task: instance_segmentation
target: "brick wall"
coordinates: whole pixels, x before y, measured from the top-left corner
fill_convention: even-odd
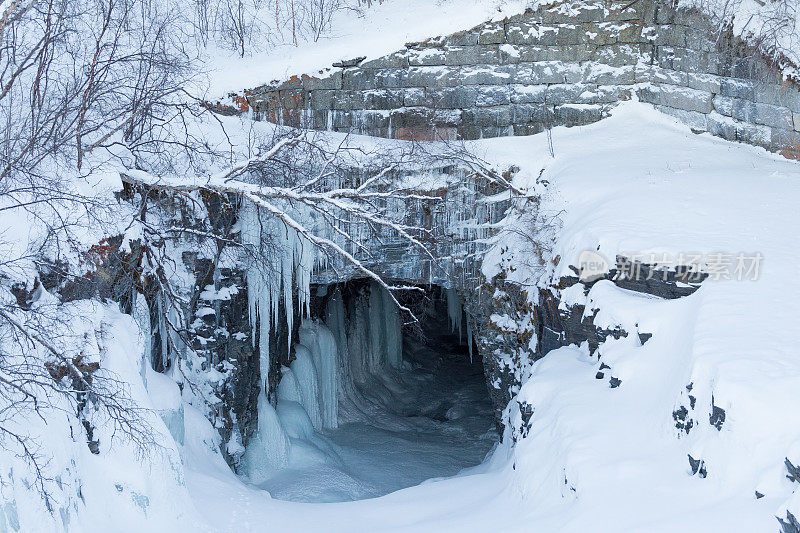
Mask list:
[[[463,32],[406,45],[405,49],[374,60],[344,62],[322,77],[298,76],[278,85],[265,85],[243,93],[256,118],[297,126],[405,139],[468,139],[537,133],[552,125],[579,126],[599,120],[617,103],[634,95],[700,131],[765,147],[800,159],[800,93],[797,83],[782,79],[780,70],[742,41],[718,30],[698,12],[677,10],[661,0],[641,0],[631,5],[629,1],[586,4],[577,9],[566,3],[551,4],[499,22],[489,22]]]

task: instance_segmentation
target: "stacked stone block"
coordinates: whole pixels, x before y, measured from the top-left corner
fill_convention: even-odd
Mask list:
[[[800,93],[796,82],[784,79],[778,67],[746,43],[717,29],[708,18],[696,11],[678,10],[662,0],[641,0],[635,3],[614,1],[590,4],[555,3],[500,21],[492,21],[463,32],[406,45],[405,49],[370,61],[355,60],[320,77],[298,76],[284,83],[267,85],[246,92],[246,98],[256,117],[290,125],[404,139],[461,139],[534,134],[556,125],[579,126],[605,118],[615,104],[634,95],[700,131],[761,146],[800,158]]]

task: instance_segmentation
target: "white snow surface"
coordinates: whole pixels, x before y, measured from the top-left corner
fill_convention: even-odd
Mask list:
[[[98,457],[90,454],[80,438],[64,447],[62,435],[70,433],[62,417],[20,422],[42,425],[42,448],[54,454],[54,467],[73,476],[62,500],[71,509],[67,523],[41,509],[37,494],[24,488],[24,466],[4,453],[0,475],[12,482],[3,485],[0,530],[51,531],[147,530],[162,531],[354,531],[487,531],[776,531],[787,509],[800,514],[800,494],[785,475],[784,458],[800,464],[800,359],[791,341],[799,335],[800,302],[792,287],[800,253],[794,242],[800,219],[795,203],[800,194],[800,165],[756,148],[698,134],[637,101],[620,105],[610,118],[586,127],[553,129],[554,158],[545,135],[477,141],[468,145],[498,167],[520,166],[514,184],[542,194],[542,215],[551,221],[552,248],[544,268],[529,268],[531,253],[517,233],[503,233],[483,266],[489,276],[511,263],[518,281],[542,286],[565,274],[583,250],[595,250],[611,260],[617,253],[760,252],[764,258],[757,281],[706,281],[694,295],[675,300],[646,298],[601,281],[585,297],[603,323],[654,335],[643,345],[636,335],[603,344],[594,357],[583,347],[560,348],[532,365],[517,399],[535,407],[529,434],[510,447],[511,433],[483,465],[455,477],[431,481],[372,499],[327,504],[280,500],[233,475],[218,453],[219,436],[198,410],[183,404],[184,444],[158,419],[153,420],[166,452],[140,461],[120,437]],[[338,496],[305,485],[300,474],[277,482],[287,499],[324,501],[378,495],[417,481],[400,456],[413,452],[421,429],[410,424],[391,435],[358,430],[354,415],[334,433],[321,436],[297,401],[303,380],[295,373],[297,386],[283,394],[276,411],[260,397],[259,434],[274,440],[250,445],[244,459],[254,466],[251,482],[275,483],[275,464],[301,464],[333,473],[364,469],[369,484],[347,480]],[[155,381],[148,394],[141,365],[145,355],[135,321],[108,306],[78,302],[70,307],[93,345],[88,348],[131,386],[131,396],[147,409],[175,411],[176,390]],[[364,334],[358,345],[342,346],[342,306],[329,311],[328,321],[337,344],[336,367],[343,372],[353,349],[381,345],[384,369],[390,361],[386,331]],[[387,443],[382,453],[395,454],[393,468],[368,467],[356,453],[359,444]],[[680,406],[689,406],[689,393],[696,399],[688,415],[695,423],[688,435],[677,430],[671,413]],[[726,418],[719,431],[708,421],[714,405],[725,409]],[[707,478],[692,475],[687,455],[703,460]],[[376,299],[363,314],[368,323],[385,305]],[[352,372],[363,382],[378,360]],[[345,391],[353,389],[353,378],[342,375],[335,383]],[[389,383],[373,389],[385,400],[393,397]],[[513,400],[507,414],[517,426],[521,418]],[[505,222],[518,230],[529,218],[510,217]],[[601,360],[611,367],[604,379],[595,379]],[[375,145],[395,142],[355,138],[354,142]],[[609,388],[609,375],[622,380],[619,387]],[[270,466],[262,462],[268,450],[275,455]],[[100,434],[101,446],[110,445],[110,435]],[[82,499],[74,495],[79,479]],[[402,484],[393,478],[407,474]]]
[[[385,0],[359,10],[341,10],[335,14],[329,29],[318,41],[309,40],[298,46],[288,43],[265,49],[255,48],[244,59],[224,49],[210,46],[206,49],[204,62],[208,67],[209,86],[208,91],[209,98],[220,98],[231,92],[237,92],[273,81],[282,82],[295,75],[307,74],[318,76],[331,68],[334,62],[362,57],[373,59],[401,50],[406,43],[421,41],[433,36],[444,35],[471,28],[489,20],[498,20],[523,11],[526,7],[537,3],[524,0],[437,0],[432,2],[424,0]]]

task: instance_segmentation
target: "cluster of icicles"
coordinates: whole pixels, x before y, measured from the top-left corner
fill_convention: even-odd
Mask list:
[[[458,331],[459,340],[463,342],[463,323],[466,322],[467,342],[471,364],[473,360],[473,334],[472,323],[470,319],[470,315],[463,312],[463,303],[457,291],[453,288],[447,288],[445,293],[447,305],[447,312],[452,333]]]
[[[250,251],[247,270],[247,284],[250,325],[253,332],[253,344],[258,346],[262,380],[257,403],[258,415],[257,431],[249,440],[240,463],[240,471],[253,482],[259,483],[293,462],[293,456],[308,455],[310,447],[325,456],[328,446],[318,431],[337,427],[339,423],[350,420],[353,406],[361,403],[361,385],[402,364],[402,319],[400,311],[388,291],[373,281],[347,302],[347,310],[340,290],[329,295],[321,320],[310,320],[311,274],[322,265],[316,247],[304,237],[272,216],[260,213],[257,207],[247,203],[240,213],[242,243]],[[292,331],[295,304],[303,321],[299,328],[299,342],[289,348],[294,357],[289,367],[282,369],[274,406],[270,401],[267,376],[270,368],[269,336],[276,324],[279,302],[285,306],[288,331]],[[447,307],[452,329],[462,338],[463,304],[456,290],[447,289]],[[472,358],[472,328],[468,316],[466,322],[467,340]]]
[[[402,360],[402,323],[399,310],[388,292],[375,283],[355,302],[349,314],[345,313],[343,298],[338,291],[327,299],[324,322],[309,319],[310,287],[311,273],[320,266],[315,247],[305,238],[272,217],[260,216],[255,206],[244,206],[241,215],[241,236],[243,244],[253,252],[246,271],[250,322],[253,333],[253,343],[258,345],[262,380],[258,401],[258,431],[250,438],[240,463],[241,470],[252,482],[259,483],[291,463],[293,455],[308,454],[309,447],[321,448],[315,451],[325,454],[326,440],[319,438],[318,431],[337,427],[342,418],[339,409],[340,401],[353,398],[355,384],[382,372],[387,366],[398,367]],[[299,328],[299,342],[290,347],[294,358],[289,367],[283,369],[277,390],[275,407],[270,403],[267,376],[270,365],[269,336],[277,321],[279,301],[285,305],[288,330],[292,332],[295,304],[304,318]],[[292,299],[293,289],[297,289],[297,302]]]

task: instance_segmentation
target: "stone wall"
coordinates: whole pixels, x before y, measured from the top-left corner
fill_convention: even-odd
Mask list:
[[[618,102],[636,96],[700,131],[761,146],[800,158],[800,93],[796,82],[783,79],[779,68],[741,40],[713,26],[705,16],[693,11],[677,10],[663,0],[642,0],[633,3],[616,1],[575,6],[564,3],[551,4],[498,22],[488,22],[470,30],[406,45],[405,49],[371,61],[356,60],[341,62],[321,77],[301,76],[282,83],[262,86],[240,95],[257,118],[298,126],[403,139],[463,139],[539,133],[551,125],[579,126],[599,120]]]
[[[444,158],[438,166],[432,165],[423,172],[417,170],[397,171],[387,175],[400,182],[407,178],[431,184],[418,186],[416,192],[438,199],[438,201],[411,199],[375,200],[384,203],[388,211],[400,214],[399,222],[407,227],[422,228],[427,232],[417,236],[431,254],[437,258],[435,262],[418,246],[386,227],[369,227],[360,219],[343,214],[338,222],[341,230],[359,236],[364,248],[342,238],[336,242],[365,265],[385,279],[401,280],[405,283],[450,285],[454,283],[467,291],[480,285],[480,258],[511,203],[508,196],[497,197],[498,185],[475,175],[468,166],[459,165]],[[339,257],[329,257],[325,264],[311,274],[311,283],[324,285],[336,283],[346,279],[364,277],[364,273]],[[359,183],[371,176],[353,168],[349,178]],[[331,179],[330,188],[343,186],[337,175]]]

